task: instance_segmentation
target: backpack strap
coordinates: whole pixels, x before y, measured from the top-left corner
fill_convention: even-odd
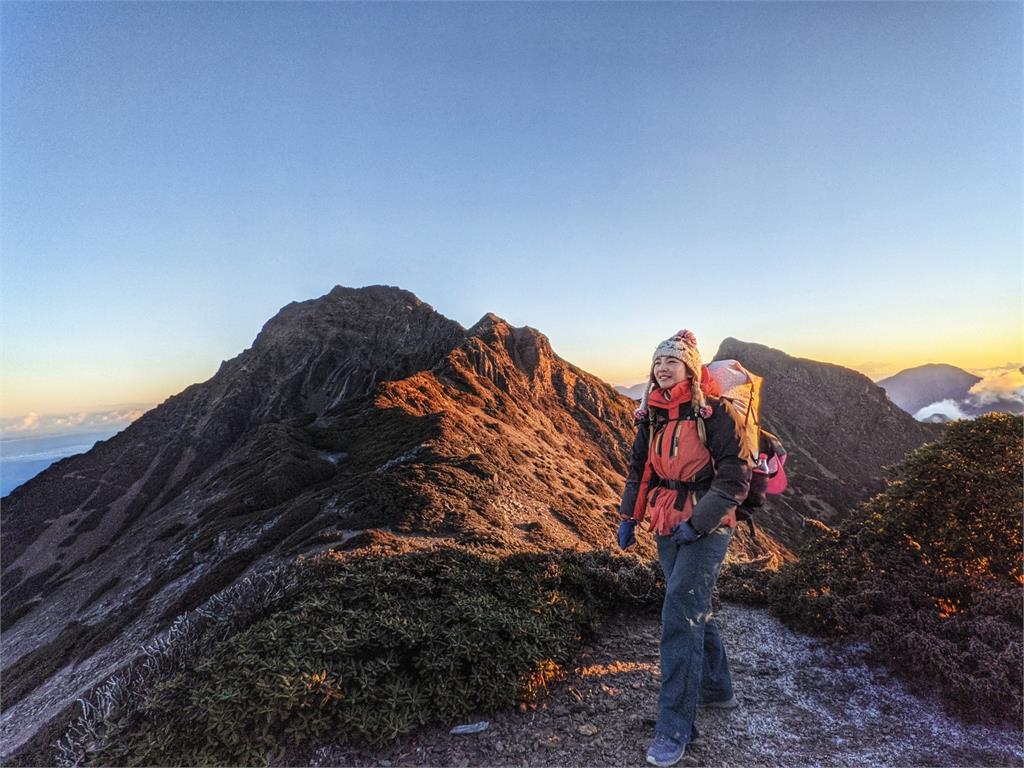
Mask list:
[[[753,518],[752,511],[740,504],[736,509],[736,518],[738,522],[745,521],[748,525],[751,536],[754,540],[758,540],[757,532]]]
[[[736,517],[737,521],[746,520],[752,538],[756,541],[758,537],[753,517],[750,511],[744,508],[742,504],[736,507]],[[705,420],[699,415],[699,411],[694,413],[697,424],[697,431],[702,444],[706,448],[708,448]],[[715,464],[714,457],[709,451],[710,460],[714,472],[717,473],[717,468]],[[744,428],[749,420],[751,412],[754,408],[748,407]],[[760,432],[760,427],[757,419],[755,419],[754,423]],[[753,394],[753,384],[751,384],[752,392]],[[718,398],[722,400],[727,398]]]

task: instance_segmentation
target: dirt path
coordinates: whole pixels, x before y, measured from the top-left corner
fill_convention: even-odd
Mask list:
[[[697,722],[702,741],[688,749],[681,766],[1021,766],[1024,760],[1021,731],[968,726],[943,714],[939,704],[910,695],[903,684],[884,671],[867,667],[863,661],[863,649],[834,646],[790,632],[766,611],[726,603],[717,614],[733,667],[734,685],[741,707],[732,711],[700,711]],[[658,623],[656,618],[628,624],[620,622],[609,625],[597,643],[580,658],[577,666],[538,709],[487,714],[461,721],[489,720],[489,728],[480,734],[456,736],[447,731],[454,723],[402,739],[378,753],[342,747],[324,747],[311,754],[289,756],[289,763],[319,766],[612,766],[645,765],[645,752],[652,736],[658,688]]]

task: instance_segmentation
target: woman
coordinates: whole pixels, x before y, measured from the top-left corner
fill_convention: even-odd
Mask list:
[[[649,385],[637,413],[638,431],[620,511],[619,545],[624,549],[635,542],[635,526],[646,517],[656,536],[659,560],[666,580],[660,651],[661,681],[655,738],[647,754],[648,763],[664,767],[677,763],[696,736],[694,722],[698,705],[725,708],[736,707],[727,658],[711,610],[712,592],[736,525],[735,509],[747,495],[752,470],[742,457],[734,420],[715,396],[720,392],[701,361],[694,334],[686,329],[659,344],[653,355]]]

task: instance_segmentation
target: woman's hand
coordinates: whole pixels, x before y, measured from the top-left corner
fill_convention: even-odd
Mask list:
[[[689,520],[676,525],[671,534],[673,542],[680,545],[690,544],[698,540],[702,535],[693,526]]]

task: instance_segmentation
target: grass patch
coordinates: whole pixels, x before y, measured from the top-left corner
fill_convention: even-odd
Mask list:
[[[168,607],[160,617],[161,622],[169,622],[178,615],[193,609],[207,600],[216,593],[227,587],[239,577],[257,557],[257,552],[251,549],[247,549],[232,554],[211,568]]]

